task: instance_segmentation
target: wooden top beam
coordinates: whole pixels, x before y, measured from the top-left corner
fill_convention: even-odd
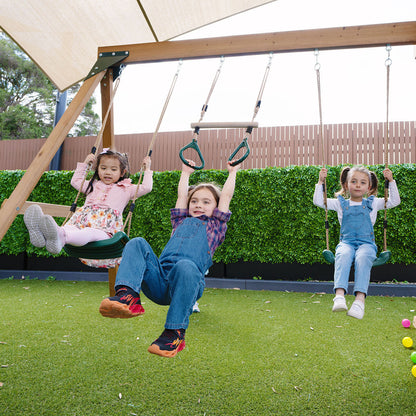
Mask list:
[[[97,53],[124,51],[129,51],[129,56],[123,60],[123,64],[165,61],[181,59],[196,59],[223,56],[233,56],[262,54],[271,52],[276,53],[307,51],[318,49],[323,50],[350,48],[360,48],[384,46],[388,44],[392,46],[416,44],[416,21],[359,26],[304,30],[210,38],[175,41],[156,42],[137,44],[100,47]]]

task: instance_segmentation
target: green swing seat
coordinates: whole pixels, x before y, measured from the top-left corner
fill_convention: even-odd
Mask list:
[[[380,255],[375,259],[373,263],[373,267],[383,265],[389,261],[391,257],[391,251],[387,250],[380,253]],[[328,263],[333,264],[335,261],[335,257],[333,253],[329,250],[324,250],[322,254],[324,258]]]
[[[124,232],[120,231],[115,234],[110,239],[91,242],[83,246],[74,246],[68,244],[64,246],[64,250],[69,256],[87,259],[108,259],[121,257],[123,250],[130,238]]]

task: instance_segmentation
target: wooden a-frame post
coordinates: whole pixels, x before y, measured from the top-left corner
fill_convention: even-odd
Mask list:
[[[57,124],[44,144],[39,151],[12,193],[8,199],[3,205],[0,210],[0,242],[18,214],[21,208],[35,187],[61,145],[83,109],[98,85],[104,75],[104,71],[85,81]]]

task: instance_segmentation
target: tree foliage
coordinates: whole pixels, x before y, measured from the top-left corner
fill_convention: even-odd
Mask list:
[[[16,44],[0,32],[0,139],[23,139],[48,137],[53,128],[57,89],[45,75]],[[69,136],[77,136],[96,135],[99,129],[99,116],[92,110],[96,100],[92,97],[87,104],[70,132]],[[79,88],[79,84],[68,89],[68,103],[72,100]]]

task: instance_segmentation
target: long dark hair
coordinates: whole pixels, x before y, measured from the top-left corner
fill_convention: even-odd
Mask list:
[[[87,194],[93,191],[93,184],[95,180],[99,180],[98,170],[102,157],[106,156],[114,158],[118,160],[120,164],[120,168],[121,172],[124,172],[122,176],[118,179],[117,183],[118,182],[124,180],[130,176],[129,167],[128,157],[126,153],[122,153],[110,150],[106,150],[106,151],[99,154],[96,160],[95,165],[95,170],[86,190],[86,194]]]

